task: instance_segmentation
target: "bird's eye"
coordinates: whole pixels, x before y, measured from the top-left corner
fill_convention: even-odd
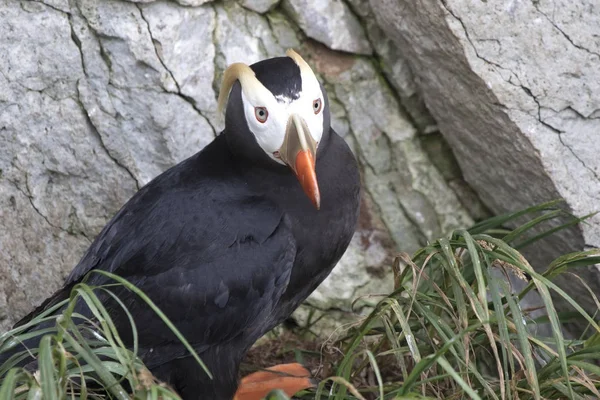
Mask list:
[[[321,110],[322,106],[322,102],[320,98],[313,101],[313,110],[315,114],[318,114]]]
[[[255,116],[257,120],[261,123],[265,123],[267,121],[268,117],[268,112],[266,108],[264,107],[255,107]]]

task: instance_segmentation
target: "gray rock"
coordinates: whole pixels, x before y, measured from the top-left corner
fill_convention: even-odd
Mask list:
[[[404,107],[419,131],[423,132],[437,125],[427,110],[424,103],[408,61],[402,50],[378,25],[368,0],[348,0],[354,13],[358,15],[365,28],[366,33],[374,51],[381,60],[379,66],[397,94],[403,107]]]
[[[305,47],[304,54],[316,72],[320,74],[328,89],[331,104],[333,128],[350,143],[363,166],[364,195],[360,226],[347,252],[330,276],[308,299],[308,304],[320,310],[334,309],[350,313],[350,303],[359,296],[389,291],[391,287],[391,255],[398,251],[412,252],[445,232],[472,224],[472,219],[449,184],[431,162],[422,147],[415,128],[397,102],[391,89],[380,76],[372,60],[332,51],[321,45],[313,44]],[[307,309],[302,309],[294,316],[303,322],[308,314]],[[331,325],[328,320],[322,327],[326,331]]]
[[[157,2],[141,8],[143,18],[147,21],[149,32],[154,43],[156,53],[166,70],[170,73],[177,84],[178,92],[187,98],[192,99],[195,107],[208,114],[216,110],[216,102],[215,97],[219,95],[213,91],[213,82],[215,71],[215,46],[212,41],[212,36],[216,27],[216,14],[213,7],[199,7],[195,8],[181,7],[169,2]]]
[[[218,54],[217,63],[222,72],[228,65],[235,62],[243,62],[250,65],[265,58],[285,55],[285,51],[291,47],[298,47],[300,43],[297,38],[296,33],[281,14],[274,12],[272,16],[267,17],[250,11],[233,2],[226,2],[215,6],[217,17],[215,36]]]
[[[287,13],[296,21],[307,36],[320,42],[332,49],[353,53],[368,55],[372,53],[372,48],[359,21],[346,4],[342,0],[321,1],[299,0],[284,0],[282,4]]]
[[[189,84],[193,71],[181,75],[185,96],[178,92],[178,85],[159,59],[145,21],[136,5],[118,2],[80,3],[81,15],[76,8],[69,15],[52,6],[30,1],[16,2],[11,0],[3,3],[0,9],[0,35],[5,39],[0,44],[0,198],[2,204],[0,242],[0,328],[6,328],[56,290],[107,221],[135,191],[137,187],[165,169],[200,149],[213,138],[214,131],[195,107],[194,98],[200,106],[212,107],[201,102],[206,88]],[[178,61],[173,53],[167,53],[166,62]],[[203,17],[210,19],[214,13],[209,6]],[[182,11],[181,29],[185,29],[186,12]]]
[[[468,225],[473,222],[453,191],[429,160],[416,135],[416,130],[400,107],[390,89],[381,78],[371,60],[334,54],[325,48],[315,49],[316,58],[321,57],[324,62],[315,62],[316,68],[322,72],[324,79],[334,88],[330,93],[341,105],[351,133],[357,144],[357,152],[364,165],[364,182],[381,211],[381,215],[399,249],[410,252],[415,250],[422,244],[454,228]],[[345,60],[336,62],[336,58]],[[334,128],[338,127],[334,119]]]
[[[173,45],[166,48],[160,43],[179,39],[185,43],[196,33],[210,32],[214,17],[212,7],[205,7],[200,13],[179,7],[179,13],[170,5],[159,3],[143,6],[116,1],[82,2],[81,13],[87,29],[75,30],[78,41],[89,45],[80,47],[84,58],[97,68],[96,73],[79,83],[80,100],[104,144],[118,164],[126,168],[141,186],[165,169],[191,155],[211,141],[215,132],[204,115],[201,108],[214,110],[215,99],[211,79],[197,71],[198,65],[206,67],[208,73],[214,72],[212,58],[206,63],[206,56],[214,56],[214,47],[211,55],[210,40],[195,47],[188,46],[185,52]],[[196,56],[197,64],[192,63],[189,58]],[[194,64],[184,72],[180,68]]]
[[[241,0],[241,5],[249,10],[254,11],[258,13],[263,14],[274,8],[281,0]]]
[[[176,3],[186,7],[197,7],[211,2],[214,0],[174,0]],[[156,2],[159,0],[122,0],[124,1],[128,1],[134,3],[141,3],[139,4],[152,3]]]
[[[252,63],[268,57],[282,56],[287,48],[296,48],[315,68],[331,96],[332,125],[346,139],[360,161],[364,183],[363,207],[358,231],[338,267],[308,301],[317,309],[337,308],[342,315],[351,315],[350,302],[359,295],[388,292],[391,286],[389,265],[395,250],[412,251],[430,239],[473,222],[464,204],[476,203],[476,196],[466,188],[446,146],[438,146],[435,123],[422,103],[419,83],[430,93],[430,88],[453,80],[451,75],[430,76],[419,70],[416,78],[428,78],[427,83],[416,80],[407,66],[429,58],[386,35],[373,18],[376,8],[358,0],[329,2],[286,0],[281,7],[265,9],[267,2],[245,0],[208,3],[202,0],[159,1],[91,0],[62,0],[28,1],[0,0],[0,63],[0,225],[6,228],[0,231],[0,329],[7,327],[56,289],[106,222],[139,187],[172,165],[203,148],[223,126],[222,117],[216,114],[216,94],[224,68],[234,62]],[[542,116],[561,131],[561,139],[584,154],[571,132],[596,129],[583,104]],[[444,112],[441,97],[431,103],[443,131],[460,128]],[[476,114],[477,107],[467,102],[468,108],[451,111],[457,116]],[[464,91],[448,96],[455,107]],[[459,141],[445,135],[461,155]],[[554,102],[540,112],[562,107]],[[517,106],[535,111],[527,101]],[[571,21],[557,21],[570,30]],[[304,40],[307,35],[325,44]],[[347,53],[369,55],[374,49],[377,58]],[[569,37],[586,40],[572,32]],[[506,127],[516,122],[506,119]]]
[[[111,159],[88,120],[77,97],[77,81],[84,77],[80,53],[72,38],[68,15],[38,2],[8,0],[0,2],[0,74],[0,220],[0,313],[0,328],[6,328],[57,288],[110,216],[135,191],[135,184],[128,174]]]
[[[562,197],[577,215],[584,215],[598,210],[600,190],[598,147],[592,133],[600,131],[598,116],[600,108],[600,57],[597,38],[600,33],[599,13],[590,0],[557,4],[545,2],[491,1],[466,4],[458,1],[441,2],[430,0],[419,2],[387,1],[371,3],[380,25],[405,51],[418,78],[428,107],[437,121],[440,129],[454,150],[467,180],[477,191],[485,203],[496,213],[519,209],[546,200]],[[581,249],[584,243],[600,246],[600,216],[594,216],[587,224],[547,240],[531,252],[539,270],[545,269],[549,260],[565,252]],[[575,299],[595,310],[592,299],[572,280],[561,283]],[[600,291],[597,269],[577,270],[596,292]]]

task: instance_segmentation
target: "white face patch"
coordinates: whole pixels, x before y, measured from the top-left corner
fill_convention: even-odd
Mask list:
[[[254,135],[258,144],[269,157],[279,163],[285,163],[274,155],[282,146],[286,132],[288,121],[293,114],[300,116],[305,122],[313,139],[318,143],[321,139],[323,134],[323,127],[324,97],[317,79],[310,69],[301,68],[302,90],[299,94],[299,99],[293,100],[284,96],[274,96],[269,90],[261,90],[248,93],[242,89],[242,100],[246,119],[249,129]],[[268,114],[265,121],[262,113],[255,108],[264,107]],[[315,102],[320,100],[321,104],[319,112],[315,114]]]

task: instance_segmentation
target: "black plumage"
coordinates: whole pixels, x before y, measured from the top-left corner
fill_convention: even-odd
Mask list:
[[[316,166],[322,205],[318,211],[306,195],[293,172],[286,166],[276,163],[259,147],[244,118],[240,84],[236,83],[232,88],[227,107],[225,130],[204,149],[158,176],[135,194],[103,229],[65,282],[65,286],[32,315],[68,295],[70,288],[92,269],[103,269],[124,277],[148,294],[192,344],[216,378],[210,380],[172,333],[141,300],[125,289],[113,288],[135,317],[142,357],[155,375],[173,385],[184,398],[230,400],[236,389],[239,363],[249,348],[258,338],[284,320],[325,279],[347,248],[355,229],[359,206],[359,179],[356,161],[346,143],[330,128],[329,105],[324,89],[324,132],[318,147]],[[290,57],[282,57],[263,61],[251,66],[259,81],[274,94],[296,99],[302,88],[300,69]],[[130,341],[128,320],[113,302],[104,299],[125,339]],[[95,273],[89,282],[95,285],[106,283],[108,279]]]

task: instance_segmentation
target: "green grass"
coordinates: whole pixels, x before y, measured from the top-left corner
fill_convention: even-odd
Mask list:
[[[594,316],[589,315],[552,281],[558,274],[571,274],[570,279],[579,280],[572,272],[573,268],[600,263],[600,252],[595,250],[564,255],[556,260],[542,273],[536,272],[518,250],[535,244],[541,238],[581,221],[564,213],[556,201],[519,212],[492,218],[465,230],[457,230],[419,250],[414,255],[400,254],[393,264],[394,291],[371,305],[373,311],[329,344],[336,352],[322,352],[321,363],[330,365],[333,376],[322,380],[318,387],[298,395],[303,399],[529,399],[600,398],[600,329]],[[66,311],[54,317],[51,309],[22,327],[0,336],[0,352],[27,338],[25,329],[42,321],[55,318],[55,327],[45,335],[38,349],[29,350],[38,357],[39,367],[34,374],[12,367],[18,359],[17,355],[0,367],[0,376],[6,374],[0,387],[0,398],[34,399],[91,398],[178,398],[169,388],[153,379],[136,355],[137,343],[131,351],[125,348],[106,311],[93,292],[110,288],[92,288],[83,283],[74,288]],[[541,296],[547,316],[535,318],[530,311],[522,309],[519,301],[533,289]],[[574,340],[566,340],[559,323],[573,317],[587,323],[586,335]],[[77,297],[82,297],[94,312],[95,318],[84,326],[74,324],[73,305]],[[551,294],[571,304],[574,311],[560,315],[555,309]],[[524,281],[524,289],[516,292],[503,276],[512,273]],[[532,333],[537,324],[549,323],[551,335],[547,337]],[[563,217],[563,225],[542,230],[543,225]],[[517,220],[521,225],[515,229],[504,228]],[[137,289],[121,279],[113,276],[118,283]],[[280,393],[273,393],[272,399],[287,399]],[[600,307],[598,300],[590,289],[590,294]],[[362,297],[359,302],[374,301]]]
[[[154,399],[179,399],[178,395],[168,387],[154,378],[136,355],[138,347],[136,329],[131,315],[120,301],[110,290],[111,285],[96,287],[81,283],[73,287],[70,298],[56,305],[27,323],[0,336],[0,353],[12,349],[15,345],[28,339],[33,333],[27,329],[49,320],[54,322],[54,328],[45,328],[48,332],[42,337],[39,347],[15,354],[0,367],[0,376],[4,376],[0,389],[0,399],[64,399],[68,398],[95,399],[112,398],[122,400],[133,398]],[[129,350],[121,340],[111,317],[98,298],[95,291],[104,291],[117,300],[129,317],[134,339],[133,348]],[[173,331],[199,363],[203,365],[201,360],[187,341],[148,297],[132,284],[117,276],[103,271],[93,271],[111,277],[119,285],[124,285],[144,299]],[[37,357],[38,369],[32,374],[23,368],[15,367],[28,353]],[[94,316],[93,320],[73,312],[78,299],[84,300]],[[55,311],[67,306],[61,314]]]

